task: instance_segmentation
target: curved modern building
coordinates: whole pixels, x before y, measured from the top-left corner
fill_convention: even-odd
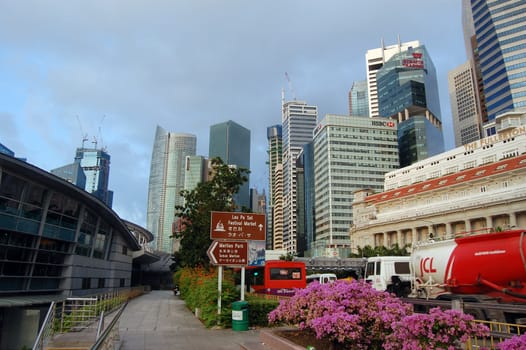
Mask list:
[[[141,250],[140,244],[128,227],[112,209],[96,197],[59,177],[32,165],[0,152],[0,347],[4,348],[6,339],[11,338],[16,334],[30,334],[44,317],[50,302],[72,297],[93,295],[131,287],[133,253]]]

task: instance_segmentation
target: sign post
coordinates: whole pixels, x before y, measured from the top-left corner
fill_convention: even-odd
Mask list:
[[[248,241],[252,240],[261,241],[265,241],[266,237],[266,218],[265,214],[246,213],[234,212],[219,212],[211,211],[211,218],[210,237],[213,241],[207,252],[208,257],[213,265],[218,265],[218,315],[221,315],[221,295],[222,273],[223,266],[241,266],[241,294],[240,299],[244,302],[245,282],[245,268],[248,264]]]

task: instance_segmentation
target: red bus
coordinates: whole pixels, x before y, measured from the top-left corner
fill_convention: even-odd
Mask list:
[[[294,294],[296,288],[306,288],[306,272],[305,263],[295,261],[275,260],[265,261],[265,266],[250,266],[246,267],[246,275],[245,282],[251,291],[256,293],[289,296]]]

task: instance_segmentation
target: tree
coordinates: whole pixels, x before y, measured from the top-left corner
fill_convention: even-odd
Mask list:
[[[197,187],[191,191],[183,190],[180,195],[184,197],[184,206],[176,206],[175,216],[180,219],[180,231],[173,236],[180,239],[180,250],[174,256],[175,266],[180,267],[186,267],[209,266],[209,259],[207,255],[207,251],[212,242],[210,238],[210,227],[211,211],[235,211],[239,209],[233,199],[233,195],[238,192],[242,184],[248,180],[249,169],[230,167],[219,158],[211,159],[212,169],[210,173],[211,180],[199,183]],[[240,209],[247,212],[246,208]]]

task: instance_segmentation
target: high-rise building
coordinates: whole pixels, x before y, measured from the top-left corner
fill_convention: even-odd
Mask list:
[[[463,27],[466,55],[474,75],[475,93],[477,100],[477,109],[480,114],[479,117],[481,125],[478,126],[482,134],[484,123],[488,122],[488,117],[483,86],[483,80],[481,71],[480,58],[478,51],[478,45],[476,36],[471,8],[471,0],[462,0],[462,25]]]
[[[398,140],[400,167],[405,167],[415,162],[440,153],[444,151],[444,144],[442,132],[442,124],[440,118],[440,108],[437,79],[434,65],[424,45],[412,47],[391,56],[376,73],[378,108],[379,116],[398,120]]]
[[[82,168],[79,163],[73,163],[51,170],[50,172],[55,175],[71,183],[84,190],[86,186],[86,177]]]
[[[267,151],[268,157],[269,187],[269,191],[267,205],[267,228],[266,245],[267,249],[273,249],[274,233],[273,215],[276,201],[276,191],[280,192],[282,197],[282,188],[278,189],[274,189],[275,178],[277,175],[282,176],[282,161],[283,157],[282,142],[282,127],[280,124],[267,127],[267,133],[268,147]],[[283,234],[282,230],[278,233],[282,237]],[[278,174],[277,166],[281,166]]]
[[[403,43],[398,42],[396,45],[385,46],[382,39],[381,47],[379,48],[368,50],[366,54],[367,78],[368,97],[369,109],[369,117],[375,117],[379,116],[377,85],[377,80],[376,73],[384,64],[388,60],[393,56],[407,50],[412,47],[416,47],[420,46],[420,41],[414,41]]]
[[[352,116],[369,116],[369,110],[368,93],[367,80],[354,82],[349,92],[349,114]]]
[[[470,33],[474,33],[474,40],[469,41],[472,51],[476,56],[474,60],[479,65],[483,92],[488,121],[494,120],[497,114],[512,109],[526,106],[526,75],[524,71],[526,64],[526,46],[523,41],[526,36],[526,2],[522,0],[464,0],[463,9],[465,13],[471,14],[471,18],[464,18],[464,31],[468,37]],[[485,128],[486,136],[496,133],[495,127]]]
[[[180,194],[185,184],[185,173],[186,157],[196,155],[196,136],[191,134],[166,132],[163,128],[157,125],[152,154],[149,183],[147,214],[147,228],[154,236],[153,246],[155,250],[170,253],[179,249],[178,242],[172,238],[176,225],[175,206],[184,204],[184,199]]]
[[[301,171],[300,176],[297,176],[298,186],[298,192],[303,189],[302,195],[298,197],[298,222],[297,235],[301,241],[298,245],[298,256],[309,256],[315,237],[315,189],[314,166],[314,144],[311,142],[304,146],[297,159],[297,166]]]
[[[452,115],[454,137],[456,147],[478,140],[482,137],[482,124],[479,101],[477,93],[474,68],[470,61],[466,61],[465,63],[448,72],[448,86]]]
[[[1,143],[0,144],[0,153],[2,153],[10,156],[13,157],[15,156],[15,153],[7,147]]]
[[[249,130],[231,120],[210,126],[209,151],[209,159],[220,157],[225,164],[234,165],[240,168],[250,169],[250,144],[251,136]],[[240,188],[238,193],[234,197],[234,201],[240,210],[243,206],[249,208],[250,204],[249,181],[246,181]]]
[[[274,173],[272,180],[271,189],[273,193],[273,205],[271,209],[272,223],[272,229],[271,233],[272,239],[270,249],[275,250],[284,250],[283,229],[283,203],[283,164],[277,164],[274,169]]]
[[[314,162],[315,194],[315,216],[316,236],[311,248],[310,256],[347,257],[350,251],[349,227],[353,224],[352,209],[354,192],[359,189],[370,188],[379,191],[383,190],[384,174],[398,168],[397,125],[396,121],[380,118],[354,117],[334,115],[327,115],[320,122],[314,133]]]
[[[282,117],[283,139],[283,235],[284,249],[290,253],[297,253],[296,239],[297,211],[296,161],[297,157],[304,145],[312,141],[313,130],[316,126],[317,118],[317,106],[308,105],[303,101],[292,101],[286,102],[282,99]]]
[[[74,163],[80,164],[85,176],[85,185],[84,189],[98,198],[111,207],[113,199],[113,192],[108,189],[110,168],[110,156],[104,149],[88,148],[81,147],[83,148],[77,148]]]
[[[208,161],[205,157],[196,155],[191,155],[186,156],[185,163],[184,189],[190,191],[196,188],[198,184],[207,181],[208,173]]]

